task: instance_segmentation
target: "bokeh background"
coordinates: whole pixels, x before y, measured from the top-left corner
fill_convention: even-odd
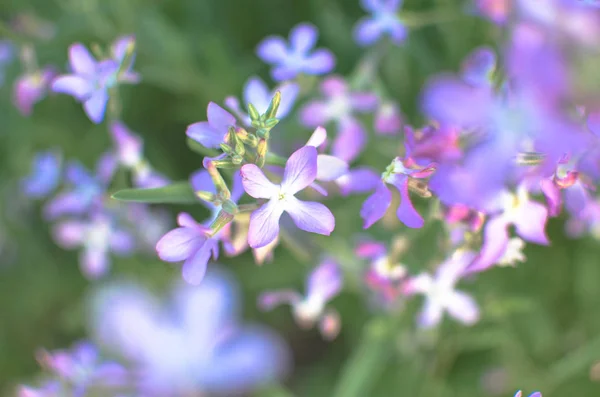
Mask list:
[[[266,313],[256,311],[256,296],[263,290],[291,286],[300,287],[323,247],[344,260],[343,267],[357,269],[365,265],[352,256],[352,242],[361,231],[358,211],[364,197],[327,201],[337,217],[337,229],[331,240],[310,240],[312,256],[306,256],[302,241],[277,248],[274,262],[257,267],[249,254],[220,261],[236,275],[243,291],[244,317],[271,325],[283,335],[294,351],[295,371],[279,390],[259,391],[257,395],[331,396],[335,389],[344,396],[404,396],[431,397],[512,396],[517,389],[544,391],[544,396],[600,396],[600,247],[594,239],[569,240],[564,236],[562,219],[551,219],[549,228],[552,247],[527,247],[527,262],[516,267],[495,269],[462,286],[474,294],[483,311],[482,322],[468,329],[446,320],[437,331],[416,331],[414,317],[421,300],[411,301],[400,314],[393,331],[381,336],[379,327],[388,321],[384,311],[372,305],[365,290],[351,279],[343,293],[332,303],[341,314],[344,329],[334,342],[324,342],[317,331],[300,331],[285,308]],[[310,21],[320,29],[320,45],[330,48],[337,55],[337,73],[348,75],[364,52],[352,41],[352,26],[364,14],[356,0],[3,0],[0,4],[0,22],[5,25],[17,15],[31,14],[50,22],[56,31],[53,39],[34,42],[39,64],[52,64],[64,71],[68,46],[74,42],[108,44],[121,34],[135,33],[137,40],[136,68],[144,78],[141,84],[122,88],[123,120],[146,140],[146,154],[154,166],[173,180],[184,180],[201,165],[201,157],[186,148],[185,131],[188,124],[205,119],[208,101],[222,102],[227,95],[240,95],[245,79],[256,74],[269,81],[268,70],[253,53],[258,42],[269,34],[285,35],[299,22]],[[21,196],[17,181],[29,172],[32,156],[38,151],[58,147],[67,159],[78,159],[90,167],[111,142],[105,125],[93,126],[72,97],[51,95],[36,106],[33,116],[25,119],[12,105],[12,82],[22,70],[17,59],[7,68],[5,85],[0,88],[0,395],[11,395],[15,385],[28,380],[39,370],[34,355],[37,348],[64,348],[87,334],[88,294],[105,281],[91,282],[80,275],[76,252],[62,251],[51,239],[48,226],[41,218],[39,205]],[[457,70],[462,59],[477,45],[499,46],[503,33],[489,22],[468,13],[469,2],[446,0],[406,0],[404,9],[446,15],[448,20],[414,29],[403,47],[393,47],[382,64],[381,77],[390,93],[400,104],[407,124],[420,125],[418,94],[425,80],[436,72]],[[436,247],[441,224],[433,219],[424,231],[414,232],[391,221],[370,230],[376,238],[388,242],[396,235],[411,237],[411,247],[401,260],[414,271],[427,268],[441,259]],[[160,292],[180,277],[180,267],[162,262],[152,255],[115,260],[110,279],[134,279]],[[377,138],[359,162],[381,168],[392,158],[400,138]],[[275,129],[280,146],[305,141],[312,132],[298,125],[291,117]],[[184,208],[201,219],[205,215],[201,206]],[[173,218],[181,207],[169,206]],[[418,203],[424,209],[428,204],[423,200]]]

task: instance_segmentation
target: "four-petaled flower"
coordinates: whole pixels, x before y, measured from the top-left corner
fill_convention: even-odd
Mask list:
[[[339,315],[336,311],[326,307],[327,303],[340,293],[343,283],[343,277],[338,264],[327,258],[309,274],[306,287],[306,295],[304,296],[294,290],[286,289],[274,291],[268,291],[261,294],[258,299],[258,306],[264,310],[270,310],[281,304],[291,304],[294,317],[299,326],[308,329],[313,327],[318,321],[321,334],[328,339],[334,339],[339,333],[341,325]]]
[[[317,175],[317,149],[312,146],[305,146],[292,154],[286,163],[283,178],[280,185],[275,184],[268,180],[260,168],[253,164],[246,164],[241,168],[242,180],[245,191],[254,198],[270,199],[251,214],[248,238],[249,245],[253,248],[263,247],[273,241],[279,235],[279,220],[283,212],[287,212],[293,220],[297,227],[305,231],[326,235],[330,234],[335,226],[335,220],[330,210],[322,203],[300,201],[294,195],[314,182]]]
[[[189,125],[186,131],[188,137],[198,142],[207,148],[220,148],[221,143],[225,143],[228,132],[228,127],[235,126],[236,122],[235,117],[215,103],[214,102],[210,102],[207,109],[207,117],[208,121],[199,122]]]
[[[425,295],[426,300],[423,308],[419,315],[418,320],[419,325],[424,328],[430,328],[436,326],[441,321],[444,310],[458,321],[470,326],[479,320],[479,310],[475,301],[468,295],[454,289],[456,284],[464,274],[466,269],[476,256],[472,251],[456,250],[452,256],[439,266],[434,277],[426,273],[421,274],[409,279],[404,287],[405,294],[410,295],[417,293]]]
[[[259,45],[257,49],[258,56],[264,61],[275,66],[270,72],[274,80],[279,81],[289,80],[295,78],[298,74],[302,73],[310,75],[320,75],[328,73],[333,70],[335,63],[334,55],[328,49],[318,49],[311,51],[315,46],[318,36],[318,32],[316,27],[307,23],[302,23],[293,28],[289,36],[290,46],[286,43],[285,39],[279,36],[270,36],[264,39]]]
[[[372,15],[368,17],[365,17],[358,22],[354,30],[354,35],[356,42],[362,46],[372,45],[384,35],[388,35],[394,44],[399,45],[403,42],[407,34],[407,30],[398,15],[398,8],[402,5],[402,0],[361,0],[361,4],[364,9]]]

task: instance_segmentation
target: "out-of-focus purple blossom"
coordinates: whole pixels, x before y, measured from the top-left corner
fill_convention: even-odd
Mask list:
[[[55,190],[59,182],[61,175],[61,169],[62,157],[60,153],[52,151],[39,152],[34,156],[32,164],[32,170],[29,176],[25,177],[21,182],[21,188],[24,194],[28,197],[39,199],[47,196]]]
[[[323,336],[328,339],[334,339],[339,333],[341,326],[339,315],[336,311],[327,307],[327,303],[340,293],[343,285],[343,276],[338,264],[330,259],[326,259],[309,274],[307,280],[305,297],[293,290],[286,289],[273,291],[267,291],[261,294],[258,299],[258,305],[263,310],[270,310],[282,304],[287,304],[291,305],[294,318],[300,327],[309,329],[319,322],[319,328]]]
[[[110,252],[120,256],[131,255],[135,248],[135,240],[129,232],[115,224],[115,219],[104,213],[99,212],[92,214],[89,221],[73,220],[60,221],[53,227],[53,236],[58,245],[66,249],[82,248],[79,260],[82,273],[90,279],[98,278],[106,274],[110,266]]]
[[[467,268],[477,255],[473,251],[457,250],[444,262],[437,269],[434,277],[426,273],[420,274],[406,282],[404,292],[409,295],[417,293],[425,295],[425,304],[419,315],[418,322],[421,327],[430,328],[439,324],[445,310],[452,317],[466,325],[471,325],[479,321],[479,310],[475,301],[468,295],[463,292],[455,290],[455,285],[461,278]]]
[[[13,61],[15,54],[14,44],[8,40],[0,40],[0,86],[4,85],[5,75],[5,68]]]
[[[312,101],[305,105],[301,110],[300,119],[303,124],[309,127],[317,127],[334,121],[337,126],[337,134],[332,147],[332,154],[337,157],[349,163],[357,157],[365,146],[367,137],[365,130],[361,123],[354,117],[354,113],[364,113],[373,111],[377,108],[379,100],[376,94],[368,92],[351,92],[347,84],[341,76],[331,76],[322,81],[321,88],[324,99]]]
[[[493,83],[493,79],[497,61],[495,52],[491,48],[485,47],[480,47],[471,52],[463,62],[461,69],[461,78],[466,82],[474,86],[487,87],[491,87]]]
[[[529,397],[542,397],[542,393],[540,392],[534,392],[530,394]],[[523,397],[522,391],[520,390],[518,391],[517,391],[514,397]]]
[[[279,235],[279,220],[283,212],[288,212],[297,227],[305,231],[325,235],[329,235],[335,227],[335,218],[329,209],[321,203],[299,201],[294,195],[314,182],[317,175],[317,160],[318,154],[316,148],[312,146],[305,146],[292,154],[287,161],[282,182],[278,185],[274,184],[268,180],[260,168],[253,164],[246,164],[241,169],[242,181],[245,190],[251,197],[270,200],[251,213],[248,242],[252,248],[260,248],[272,242]]]
[[[407,270],[404,265],[396,261],[383,243],[368,240],[359,242],[354,252],[358,257],[370,260],[369,267],[365,275],[365,282],[369,288],[379,294],[384,304],[388,305],[393,304],[402,293],[402,283],[407,275]]]
[[[142,248],[155,253],[155,247],[160,238],[172,228],[173,221],[170,213],[166,208],[162,208],[151,207],[145,204],[140,204],[132,203],[122,208],[123,210],[122,216],[131,224],[135,226],[136,239]]]
[[[127,372],[123,366],[115,362],[101,362],[98,350],[95,346],[88,342],[81,342],[75,346],[71,351],[41,352],[38,359],[41,365],[54,373],[72,389],[70,395],[74,397],[82,397],[86,395],[88,390],[92,387],[102,386],[106,387],[122,385],[125,381],[127,377]],[[52,391],[54,386],[49,386]]]
[[[424,220],[418,213],[413,206],[409,194],[409,185],[411,178],[419,179],[429,177],[435,170],[435,164],[431,163],[424,167],[421,167],[415,164],[410,157],[410,150],[407,145],[407,156],[405,160],[401,160],[399,157],[395,158],[382,175],[379,183],[376,188],[374,193],[363,203],[360,214],[364,221],[363,227],[367,229],[384,216],[392,201],[392,192],[388,189],[387,184],[391,184],[397,189],[400,194],[400,204],[397,211],[398,219],[407,226],[413,228],[419,228],[423,226]]]
[[[25,116],[31,115],[34,105],[45,97],[51,80],[55,77],[56,73],[53,67],[48,66],[41,70],[23,75],[16,80],[14,87],[14,102],[18,110]]]
[[[66,392],[60,382],[55,380],[51,380],[44,383],[41,387],[35,388],[28,386],[20,386],[17,390],[17,397],[62,397],[66,395]]]
[[[243,97],[245,108],[241,108],[239,100],[235,97],[231,96],[225,99],[225,105],[241,119],[246,126],[250,126],[251,122],[250,118],[244,109],[251,103],[261,115],[265,113],[272,99],[276,92],[280,92],[281,96],[281,101],[276,115],[278,119],[283,119],[290,113],[292,109],[300,90],[299,85],[293,82],[287,82],[280,84],[270,91],[265,83],[259,77],[253,76],[246,83],[243,92]]]
[[[401,132],[402,128],[402,117],[399,106],[394,102],[383,102],[379,106],[375,115],[374,128],[376,133],[383,135],[395,135]]]
[[[155,188],[167,185],[169,181],[165,176],[155,171],[143,157],[143,139],[131,131],[121,122],[116,121],[111,123],[110,128],[111,135],[115,144],[119,162],[124,166],[132,170],[134,185],[140,188]]]
[[[199,122],[189,125],[186,131],[187,136],[201,144],[207,148],[220,148],[220,144],[226,142],[226,137],[228,133],[228,127],[235,126],[236,122],[235,117],[215,103],[214,102],[210,102],[207,109],[207,115],[208,121]]]
[[[84,109],[91,121],[99,124],[103,119],[109,97],[109,90],[123,83],[133,84],[139,82],[140,78],[136,72],[132,71],[133,61],[133,56],[129,65],[121,65],[125,60],[127,51],[136,40],[131,36],[119,38],[113,45],[111,58],[97,61],[83,44],[75,43],[69,47],[69,60],[72,74],[58,76],[52,83],[52,91],[63,93],[73,96],[76,100],[83,103]]]
[[[265,62],[274,66],[271,72],[273,79],[277,81],[289,80],[295,78],[298,74],[302,73],[310,75],[322,75],[331,72],[335,65],[335,57],[329,50],[320,48],[313,51],[318,37],[318,31],[315,26],[307,23],[302,23],[292,29],[289,36],[289,44],[280,36],[270,36],[264,39],[257,47],[257,55]]]
[[[355,194],[366,193],[375,190],[381,179],[380,175],[376,173],[373,169],[366,167],[356,167],[358,168],[351,169],[345,174],[336,179],[336,183],[340,189],[340,193],[344,196],[351,194]]]
[[[361,5],[364,10],[372,15],[362,18],[357,24],[354,29],[354,37],[357,43],[362,46],[372,45],[384,35],[388,35],[393,43],[397,45],[402,44],[407,35],[407,30],[398,15],[398,11],[403,1],[401,0],[361,0]]]
[[[460,134],[459,129],[445,126],[436,126],[428,125],[421,129],[415,130],[408,125],[404,129],[406,143],[410,148],[411,156],[418,164],[430,162],[445,163],[458,160],[462,157],[463,152],[460,146]]]
[[[169,302],[161,303],[147,291],[134,285],[115,285],[102,290],[94,296],[93,325],[94,333],[101,342],[132,363],[139,380],[140,395],[148,397],[160,397],[168,395],[237,395],[277,380],[285,375],[289,366],[289,354],[284,342],[270,330],[256,325],[243,325],[238,323],[238,296],[232,280],[225,274],[211,269],[200,286],[194,287],[179,283],[172,291],[172,298]]]
[[[108,152],[101,156],[96,165],[96,173],[92,174],[78,162],[73,161],[67,165],[65,178],[68,186],[66,190],[60,193],[47,203],[44,209],[44,214],[47,219],[53,219],[65,215],[80,215],[101,204],[103,196],[116,168],[117,163],[116,159],[112,153]]]
[[[475,0],[475,9],[477,13],[487,18],[493,22],[497,24],[502,25],[506,23],[509,15],[511,11],[512,7],[513,0]]]

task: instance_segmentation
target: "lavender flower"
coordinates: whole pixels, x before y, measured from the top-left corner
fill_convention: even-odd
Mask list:
[[[339,333],[341,325],[338,313],[326,307],[327,303],[335,297],[341,291],[343,283],[342,273],[337,264],[331,260],[327,259],[314,269],[307,278],[306,295],[304,296],[293,290],[288,289],[263,292],[258,299],[258,306],[264,310],[270,310],[279,305],[284,304],[291,305],[294,317],[299,326],[310,329],[318,322],[322,335],[328,339],[334,339]]]
[[[103,344],[132,363],[139,380],[140,395],[148,397],[160,397],[169,395],[237,395],[281,378],[286,374],[289,363],[289,354],[282,340],[271,331],[263,327],[238,323],[238,295],[233,283],[227,274],[210,269],[200,287],[179,284],[173,287],[170,301],[162,303],[141,287],[126,284],[115,285],[100,291],[94,298],[92,325],[94,333]]]
[[[45,67],[44,69],[23,75],[16,80],[14,87],[14,102],[18,110],[25,116],[30,116],[33,110],[33,106],[38,102],[43,99],[46,95],[49,84],[56,74],[53,67]]]
[[[61,174],[61,170],[62,156],[58,153],[54,151],[38,152],[34,157],[32,170],[31,174],[21,181],[21,186],[22,190],[27,197],[36,198],[36,199],[43,198],[50,194],[57,186],[60,180]]]
[[[433,327],[440,323],[444,311],[462,323],[469,325],[476,323],[479,318],[479,310],[475,301],[468,295],[453,288],[463,275],[466,269],[477,255],[471,251],[457,250],[454,254],[439,266],[434,277],[425,272],[407,281],[405,288],[405,293],[410,294],[419,293],[425,295],[426,299],[424,306],[419,315],[418,321],[419,325],[425,328]]]
[[[220,148],[220,144],[226,142],[226,138],[229,126],[235,126],[236,122],[235,117],[215,103],[214,102],[210,102],[207,109],[207,115],[208,121],[194,123],[188,126],[186,133],[188,137],[198,142],[207,148]]]
[[[487,18],[493,22],[499,25],[504,25],[507,20],[512,7],[512,0],[475,0],[475,11],[479,14]]]
[[[17,390],[17,397],[63,397],[67,392],[63,390],[64,388],[59,381],[52,380],[45,382],[40,388],[35,388],[28,386],[20,386]]]
[[[376,133],[383,135],[395,135],[401,132],[402,126],[402,116],[398,105],[394,102],[383,102],[379,106],[375,115],[374,128]]]
[[[326,154],[320,153],[317,156],[317,173],[316,180],[322,182],[336,181],[348,172],[349,165],[344,161],[334,156]],[[327,137],[327,131],[322,127],[317,127],[306,144],[306,146],[312,146],[318,149],[322,148],[326,145]],[[327,195],[327,191],[314,182],[310,185],[312,187],[323,195]]]
[[[246,164],[241,169],[243,185],[246,193],[255,198],[270,199],[251,215],[248,242],[252,248],[257,248],[267,245],[275,239],[279,232],[279,220],[283,212],[287,212],[292,218],[297,227],[305,231],[326,235],[330,234],[335,226],[335,219],[329,209],[321,203],[300,201],[294,197],[296,193],[313,183],[317,175],[317,149],[311,146],[305,146],[292,154],[286,163],[283,179],[280,185],[274,184],[267,179],[259,167],[253,164]]]
[[[327,77],[322,83],[320,88],[326,100],[316,100],[308,103],[301,110],[300,119],[303,124],[309,127],[321,126],[333,121],[337,124],[337,135],[332,148],[333,155],[349,163],[357,157],[365,146],[367,137],[363,125],[354,117],[354,113],[362,113],[374,111],[378,104],[378,99],[375,94],[367,92],[351,92],[347,84],[342,77],[338,76]]]
[[[244,87],[243,96],[245,108],[251,103],[261,115],[266,112],[271,101],[276,92],[280,92],[281,96],[281,101],[276,115],[278,119],[283,119],[290,113],[292,109],[300,90],[299,85],[293,82],[287,82],[280,84],[271,91],[270,91],[265,83],[258,77],[254,76],[247,81]],[[242,120],[246,126],[251,126],[251,119],[241,107],[240,103],[236,97],[230,96],[225,99],[225,103],[228,108],[236,114],[236,116]]]
[[[407,275],[407,268],[396,260],[397,252],[388,252],[388,250],[384,244],[379,242],[366,240],[368,241],[360,241],[355,250],[355,253],[358,257],[370,260],[369,267],[365,275],[365,281],[368,287],[378,293],[382,299],[384,304],[389,305],[393,303],[402,293],[402,283],[405,279]],[[403,242],[399,239],[400,246],[392,247],[397,251],[405,249]]]
[[[530,397],[542,397],[542,396],[541,392],[533,392],[533,393],[528,396]],[[523,395],[521,390],[517,391],[514,397],[522,397]]]
[[[262,41],[257,48],[257,55],[264,61],[275,66],[271,71],[272,78],[277,81],[289,80],[295,78],[298,74],[303,73],[311,75],[320,75],[328,73],[333,70],[335,63],[334,55],[328,50],[324,49],[317,49],[312,51],[316,43],[318,36],[318,32],[316,27],[307,23],[302,23],[293,28],[289,36],[289,47],[284,38],[277,36],[269,36]]]
[[[66,249],[83,248],[79,260],[82,273],[88,278],[93,279],[103,276],[110,266],[109,251],[120,256],[130,255],[135,247],[135,240],[129,232],[115,225],[115,220],[106,213],[97,212],[92,215],[90,221],[70,220],[61,221],[53,227],[53,236],[58,245]]]
[[[398,8],[402,5],[402,0],[361,0],[361,5],[364,10],[371,14],[369,17],[365,17],[358,22],[354,30],[354,35],[355,39],[359,45],[364,46],[372,45],[387,33],[394,44],[399,45],[403,42],[407,34],[407,30],[398,15]]]
[[[83,103],[85,112],[93,123],[99,123],[103,120],[105,111],[109,98],[109,90],[121,83],[137,83],[140,79],[138,74],[132,71],[133,60],[123,68],[122,64],[126,59],[126,55],[135,40],[131,35],[119,39],[113,44],[111,58],[98,61],[92,56],[84,45],[75,42],[69,49],[69,61],[73,73],[57,77],[52,84],[53,91],[71,95],[78,101]]]

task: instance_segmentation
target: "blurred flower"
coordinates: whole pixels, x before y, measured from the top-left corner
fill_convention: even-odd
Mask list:
[[[76,43],[69,47],[69,60],[72,74],[58,76],[52,83],[53,91],[70,95],[83,104],[85,112],[93,123],[98,123],[102,121],[109,98],[109,90],[121,83],[139,83],[139,75],[131,70],[133,63],[133,55],[130,56],[129,65],[123,65],[135,42],[133,36],[127,36],[119,39],[113,44],[111,58],[98,61],[92,56],[84,45]]]
[[[59,381],[52,380],[46,382],[39,388],[33,388],[29,386],[20,386],[17,390],[17,397],[62,397],[66,395],[64,388]]]
[[[372,169],[368,167],[359,167],[361,166],[348,170],[348,172],[336,179],[336,183],[340,189],[340,193],[344,196],[351,194],[355,194],[366,193],[375,190],[379,184],[381,179],[380,175]]]
[[[112,153],[107,152],[97,161],[95,175],[91,174],[83,165],[75,161],[70,162],[67,166],[65,178],[69,189],[60,193],[48,202],[44,209],[44,214],[47,219],[53,219],[65,215],[82,215],[94,207],[101,204],[103,196],[107,187],[111,180],[116,168],[116,159]]]
[[[186,131],[186,135],[190,138],[198,142],[207,148],[220,148],[220,144],[226,142],[226,138],[229,126],[235,126],[236,122],[235,117],[215,103],[214,102],[210,102],[207,109],[207,115],[208,121],[199,122],[189,125]]]
[[[115,362],[101,362],[98,350],[95,346],[88,342],[81,342],[73,347],[72,351],[41,352],[38,359],[43,367],[53,372],[64,382],[68,385],[71,392],[68,396],[77,397],[82,397],[86,396],[89,389],[93,387],[104,386],[116,386],[124,383],[127,376],[127,372],[124,367]],[[55,385],[51,383],[46,388],[50,393],[54,393],[56,389]]]
[[[361,5],[364,10],[371,14],[369,17],[365,17],[358,22],[354,29],[354,37],[358,44],[362,46],[372,45],[387,33],[394,44],[399,45],[403,42],[407,34],[407,30],[398,15],[398,8],[402,5],[402,0],[361,0]]]
[[[270,91],[265,83],[259,77],[253,76],[246,83],[243,92],[243,96],[245,108],[251,103],[261,115],[266,112],[271,101],[276,92],[280,92],[281,96],[281,101],[276,116],[279,120],[285,118],[291,111],[298,95],[300,90],[299,85],[293,82],[287,82],[280,84],[271,91]],[[225,105],[239,117],[243,121],[246,126],[251,126],[251,121],[246,111],[241,108],[239,100],[235,97],[231,96],[225,99]]]
[[[407,275],[407,268],[402,264],[398,262],[396,257],[405,249],[406,243],[401,240],[397,240],[398,244],[388,254],[388,250],[384,244],[376,241],[365,240],[358,243],[354,253],[359,257],[370,260],[369,267],[365,275],[365,281],[368,287],[377,293],[386,305],[393,304],[402,293],[401,286]]]
[[[173,288],[170,302],[160,303],[144,289],[131,285],[114,285],[99,291],[93,298],[94,306],[92,322],[94,333],[103,344],[130,361],[134,365],[133,372],[138,374],[140,394],[147,397],[156,397],[206,394],[232,396],[262,386],[285,375],[289,364],[288,352],[282,340],[269,330],[260,326],[238,324],[238,296],[231,279],[225,274],[212,269],[207,274],[202,284],[197,287],[179,284]]]
[[[307,280],[305,297],[293,290],[287,289],[272,291],[267,291],[261,294],[258,299],[258,305],[263,310],[270,310],[281,304],[287,304],[291,305],[294,317],[300,327],[311,329],[318,321],[321,334],[328,339],[334,339],[339,333],[341,326],[339,314],[335,311],[326,307],[327,303],[342,291],[343,277],[338,264],[327,258],[309,274]]]
[[[44,198],[54,191],[60,181],[61,175],[61,169],[62,157],[60,153],[52,151],[39,152],[33,157],[32,171],[30,175],[24,178],[21,182],[21,188],[23,192],[27,197],[36,198]]]
[[[16,80],[14,87],[14,102],[17,108],[23,115],[28,116],[32,113],[34,104],[40,101],[46,96],[47,90],[51,81],[55,77],[56,73],[53,67],[48,66],[33,73],[28,73],[21,76]]]
[[[323,80],[321,87],[321,92],[325,96],[325,100],[315,100],[306,104],[300,111],[300,119],[303,124],[309,127],[321,126],[333,121],[337,124],[337,134],[332,147],[332,155],[350,163],[360,154],[366,143],[367,138],[365,130],[361,123],[354,117],[354,113],[362,113],[374,111],[378,105],[378,99],[375,94],[368,92],[351,92],[345,80],[339,76],[330,76]]]
[[[401,112],[397,103],[389,101],[391,102],[382,102],[378,108],[375,117],[374,126],[375,132],[384,135],[395,135],[401,132],[402,120]]]
[[[531,394],[530,393],[529,397],[542,397],[542,396],[541,392],[535,392]],[[522,391],[518,390],[514,397],[522,397]]]
[[[426,296],[425,304],[419,315],[418,321],[419,325],[425,328],[434,327],[440,323],[444,311],[457,320],[470,326],[479,320],[479,310],[475,301],[468,295],[453,288],[463,275],[466,269],[476,256],[474,252],[462,250],[458,250],[437,268],[434,278],[425,272],[407,281],[405,287],[405,293],[411,295],[417,292]]]
[[[0,40],[0,86],[4,85],[5,75],[5,68],[13,61],[15,52],[14,45],[11,41],[7,40]]]
[[[283,179],[280,185],[274,184],[267,179],[261,169],[253,164],[246,164],[241,168],[242,180],[246,193],[255,198],[270,199],[251,215],[248,242],[252,248],[260,248],[272,242],[279,233],[279,220],[283,212],[288,212],[297,227],[305,231],[326,235],[330,234],[335,226],[335,220],[330,210],[321,203],[300,201],[294,197],[296,193],[313,183],[317,175],[317,149],[311,146],[305,146],[292,154],[286,163]]]
[[[506,23],[508,19],[509,13],[511,12],[513,0],[475,0],[475,8],[477,13],[488,18],[488,19],[497,24],[502,25]]]
[[[523,252],[525,246],[525,242],[520,238],[514,237],[509,239],[504,254],[500,258],[497,263],[498,266],[516,266],[516,262],[525,262],[526,258]]]
[[[270,36],[264,39],[257,47],[257,55],[264,61],[274,66],[271,72],[273,79],[277,81],[289,80],[295,78],[298,74],[303,73],[310,75],[320,75],[328,73],[333,70],[335,63],[334,55],[328,50],[324,49],[317,49],[312,51],[316,43],[318,36],[318,31],[316,27],[307,23],[302,23],[292,29],[289,36],[289,46],[281,36]]]
[[[80,257],[80,265],[82,273],[87,277],[93,279],[103,276],[107,272],[110,265],[109,251],[121,256],[131,255],[135,247],[135,240],[129,232],[115,225],[115,219],[106,213],[97,212],[92,214],[89,221],[73,220],[67,220],[57,223],[53,228],[53,236],[58,245],[66,249],[83,248]]]
[[[132,170],[133,174],[134,186],[141,188],[155,188],[167,185],[169,181],[166,177],[154,170],[144,158],[143,153],[143,140],[137,135],[132,132],[121,122],[115,121],[110,124],[110,132],[116,147],[119,161],[122,165]]]

